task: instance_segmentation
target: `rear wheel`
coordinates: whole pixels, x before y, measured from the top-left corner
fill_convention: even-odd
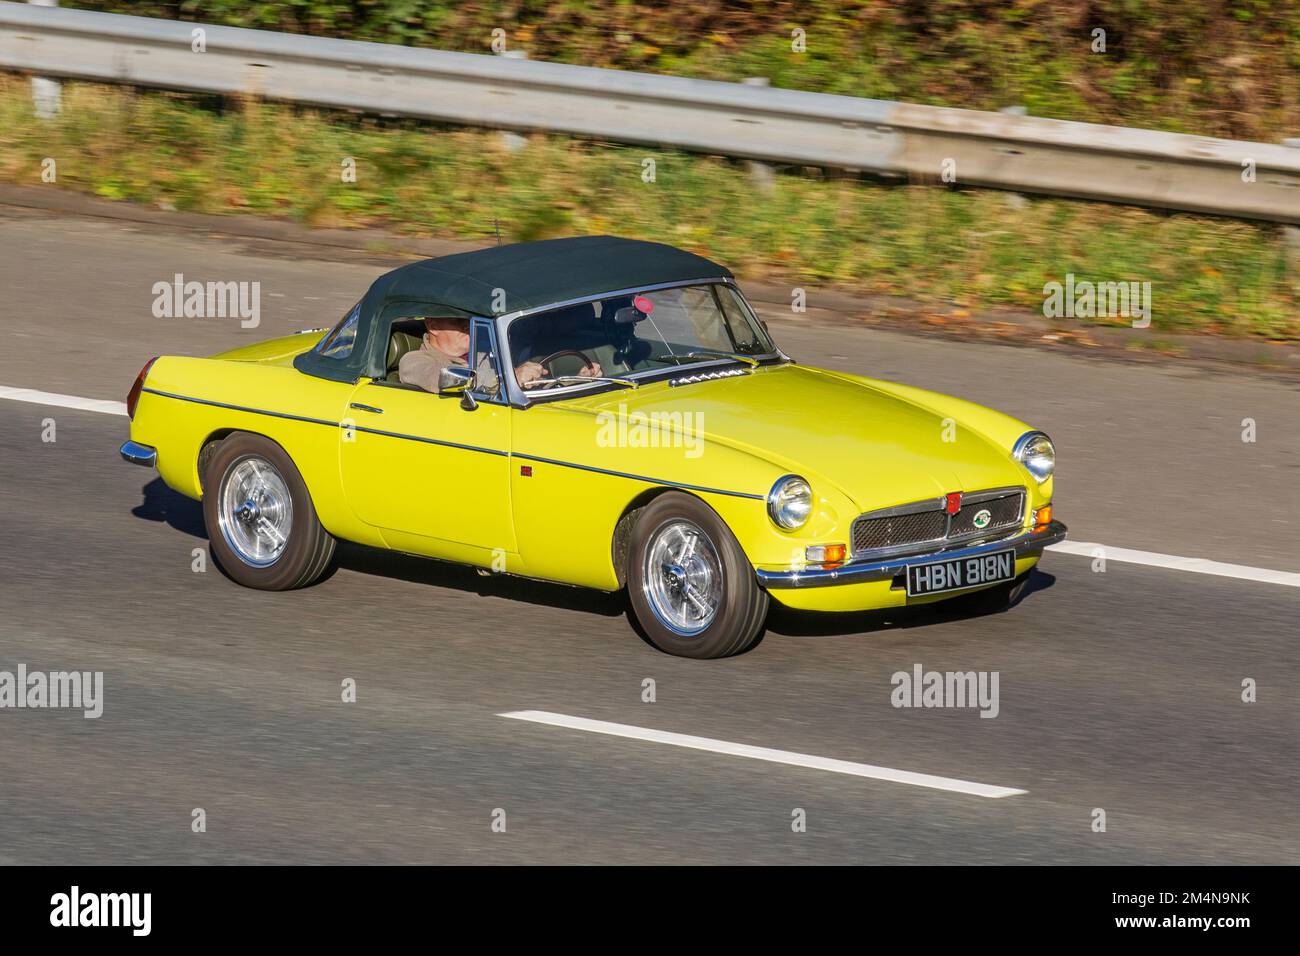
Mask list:
[[[288,590],[310,584],[324,573],[334,553],[336,540],[321,526],[301,474],[281,447],[263,436],[238,431],[222,441],[207,462],[204,479],[203,513],[212,551],[224,571],[239,584],[264,590]]]
[[[714,658],[737,654],[753,645],[761,633],[768,606],[768,595],[759,587],[749,561],[725,523],[701,500],[671,491],[660,496],[642,511],[629,539],[627,576],[629,600],[637,621],[651,642],[669,654],[695,658]]]

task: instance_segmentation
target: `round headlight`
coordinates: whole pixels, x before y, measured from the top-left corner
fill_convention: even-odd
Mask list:
[[[1040,484],[1053,475],[1056,459],[1054,446],[1049,437],[1041,432],[1028,432],[1017,441],[1012,456],[1029,471]]]
[[[812,511],[812,493],[808,482],[801,477],[794,475],[787,475],[778,480],[771,490],[768,497],[768,511],[773,522],[783,529],[792,530],[802,527],[807,521]]]

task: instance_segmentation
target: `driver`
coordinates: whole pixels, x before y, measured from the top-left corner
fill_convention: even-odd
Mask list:
[[[429,392],[439,392],[438,380],[441,369],[449,367],[467,367],[470,363],[468,353],[470,345],[469,321],[466,317],[443,316],[424,318],[425,331],[421,347],[402,356],[397,367],[401,383],[415,385]],[[539,362],[525,361],[515,368],[515,376],[521,387],[530,382],[550,377],[551,373]],[[598,362],[593,362],[576,373],[581,377],[599,377],[603,372]],[[492,375],[491,366],[485,363],[485,367],[480,369],[480,379]]]

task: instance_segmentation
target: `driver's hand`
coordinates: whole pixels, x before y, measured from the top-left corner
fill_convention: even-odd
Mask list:
[[[547,372],[541,364],[535,362],[527,361],[517,366],[515,370],[517,381],[521,387],[528,383],[538,379],[547,377]]]
[[[600,377],[603,373],[602,368],[598,362],[592,361],[591,365],[585,367],[577,373],[579,377]]]

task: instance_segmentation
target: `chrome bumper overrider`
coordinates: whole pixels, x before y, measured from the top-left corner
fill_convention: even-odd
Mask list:
[[[883,560],[873,559],[847,563],[831,569],[813,567],[801,570],[756,570],[759,584],[766,589],[813,588],[891,580],[910,566],[938,560],[962,559],[1013,548],[1018,558],[1041,550],[1066,538],[1067,528],[1061,521],[1052,521],[1049,525],[1007,537],[970,546]]]
[[[156,463],[157,453],[155,448],[132,441],[127,441],[120,448],[121,455],[124,460],[131,463],[148,467],[153,467]]]

